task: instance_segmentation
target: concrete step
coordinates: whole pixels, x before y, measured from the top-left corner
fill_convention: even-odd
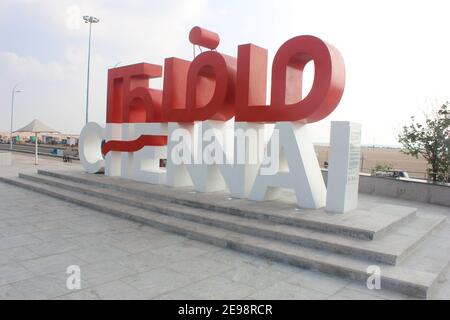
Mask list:
[[[423,272],[432,273],[436,275],[436,282],[427,295],[433,299],[436,288],[439,292],[439,287],[447,287],[448,281],[448,275],[445,274],[449,270],[450,260],[450,223],[447,221],[437,228],[428,236],[416,246],[416,247],[401,263],[402,267],[408,269],[412,268],[415,270]],[[447,294],[447,299],[449,298],[448,291],[446,288]],[[442,292],[440,296],[442,300]]]
[[[394,230],[383,237],[372,241],[360,240],[303,228],[278,224],[268,221],[264,221],[195,208],[185,206],[160,200],[154,200],[120,191],[99,188],[85,184],[48,176],[32,174],[19,174],[20,178],[55,187],[101,198],[167,215],[221,228],[265,238],[278,240],[327,251],[366,259],[371,261],[394,265],[409,254],[414,247],[428,234],[445,221],[445,217],[439,216],[427,216],[417,217]],[[416,230],[408,235],[410,229]]]
[[[403,206],[385,205],[379,205],[375,206],[367,205],[351,212],[343,214],[328,214],[324,209],[318,210],[299,209],[294,203],[285,203],[280,201],[256,202],[243,199],[231,199],[226,192],[204,193],[194,192],[192,188],[169,188],[164,186],[147,184],[115,177],[109,177],[102,175],[94,175],[81,172],[72,173],[38,170],[38,174],[106,189],[119,191],[142,196],[152,199],[165,201],[186,206],[244,217],[262,220],[290,226],[294,226],[361,239],[370,240],[379,238],[398,226],[415,217],[417,209]]]
[[[17,186],[85,207],[148,225],[166,231],[183,235],[193,239],[220,246],[294,265],[340,276],[366,283],[368,276],[367,269],[371,263],[364,260],[322,251],[317,249],[309,248],[274,240],[269,240],[198,223],[161,214],[119,203],[112,203],[104,199],[75,192],[35,182],[17,178],[0,178],[2,182]],[[431,272],[419,271],[398,266],[380,265],[381,273],[381,281],[383,288],[420,298],[428,298],[432,288],[436,280],[437,274]]]

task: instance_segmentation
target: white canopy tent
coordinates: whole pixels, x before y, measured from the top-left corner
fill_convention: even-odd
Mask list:
[[[37,166],[38,162],[38,134],[41,133],[59,133],[59,132],[49,127],[40,121],[36,119],[24,127],[20,129],[15,131],[16,132],[30,132],[35,134],[35,163]]]

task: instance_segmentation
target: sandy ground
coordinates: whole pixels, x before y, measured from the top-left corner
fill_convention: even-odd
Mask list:
[[[362,154],[361,164],[362,172],[369,173],[378,164],[386,164],[395,169],[407,171],[411,178],[426,179],[427,162],[422,158],[417,159],[411,156],[403,154],[400,149],[380,148],[362,148],[361,154]],[[315,146],[316,152],[318,156],[320,165],[323,167],[324,162],[328,160],[329,147],[321,146]]]

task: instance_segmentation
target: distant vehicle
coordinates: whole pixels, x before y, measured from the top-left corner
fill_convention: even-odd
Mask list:
[[[397,179],[398,178],[410,179],[408,172],[407,171],[399,170],[389,170],[387,171],[377,171],[372,173],[372,176],[380,177],[393,178]]]

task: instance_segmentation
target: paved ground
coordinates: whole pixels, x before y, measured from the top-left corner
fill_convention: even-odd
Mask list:
[[[45,157],[51,157],[58,158],[53,155],[52,156],[52,151],[56,148],[61,149],[65,149],[65,147],[46,145],[39,145],[38,151],[40,157],[44,156]],[[34,144],[18,144],[13,146],[13,150],[17,151],[17,153],[27,154],[31,154],[34,155],[35,153],[35,148]],[[10,151],[10,145],[8,144],[1,144],[0,142],[0,151]]]
[[[0,183],[0,299],[407,299],[408,297],[384,290],[372,291],[356,283],[246,255],[208,245],[84,208]],[[14,167],[0,168],[0,175],[12,176],[20,172],[32,172],[36,170],[31,156],[14,155]],[[79,266],[81,271],[81,290],[70,290],[66,288],[67,268],[73,265]],[[78,169],[80,164],[63,164],[61,160],[42,159],[39,169]],[[449,271],[437,286],[436,298],[450,299]],[[433,210],[443,213],[450,211],[446,208],[433,206]],[[402,203],[392,199],[382,199],[386,202]],[[414,203],[418,206],[431,207],[428,205]]]

